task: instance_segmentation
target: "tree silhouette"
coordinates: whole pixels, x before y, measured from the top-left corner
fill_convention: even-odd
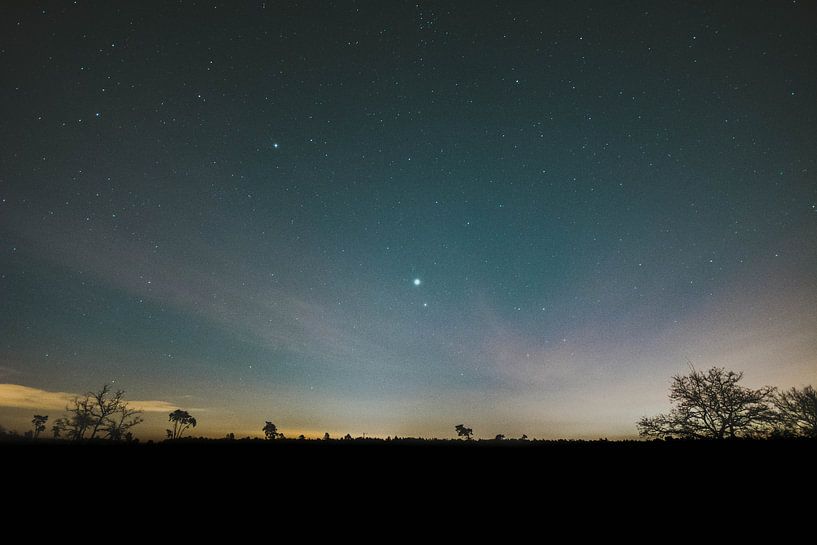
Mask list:
[[[674,406],[668,414],[660,414],[654,417],[643,417],[637,424],[640,436],[655,437],[676,436],[681,438],[720,439],[755,435],[764,426],[771,422],[772,414],[770,403],[773,399],[774,389],[770,387],[751,389],[738,385],[743,376],[742,372],[727,371],[723,368],[714,367],[703,373],[693,368],[688,375],[677,375],[673,377],[669,397]]]
[[[323,439],[326,441],[330,440],[330,435],[327,431],[324,435]]]
[[[782,429],[784,433],[791,435],[817,438],[817,391],[810,385],[800,390],[793,388],[778,393],[775,397],[774,402],[776,410],[775,418],[776,422]]]
[[[64,430],[70,439],[78,440],[98,438],[103,432],[105,438],[112,440],[121,440],[129,429],[143,421],[140,415],[142,411],[130,408],[124,398],[124,390],[111,391],[109,386],[105,385],[97,392],[90,392],[81,397],[74,398],[67,410],[70,416],[61,422],[60,434]]]
[[[130,428],[144,421],[141,415],[143,411],[128,408],[127,404],[121,403],[113,414],[107,418],[107,423],[103,429],[106,433],[106,438],[116,441],[123,440],[130,432]]]
[[[454,427],[456,432],[459,437],[463,437],[467,440],[471,440],[473,434],[473,430],[467,427],[463,424],[459,424]]]
[[[65,418],[58,418],[54,423],[51,429],[54,439],[59,439],[62,435],[62,434],[67,428],[67,422]]]
[[[121,390],[111,393],[109,385],[105,385],[99,392],[86,394],[92,399],[90,411],[93,418],[93,424],[91,427],[90,439],[94,439],[100,429],[107,424],[112,415],[118,411],[123,401],[124,391]]]
[[[192,427],[196,427],[197,423],[196,419],[190,415],[188,411],[178,409],[169,414],[169,421],[173,423],[173,428],[166,430],[168,439],[179,439],[188,428]]]
[[[269,421],[266,421],[265,425],[262,429],[265,435],[266,439],[270,440],[274,440],[280,435],[275,424]]]
[[[528,436],[525,434],[523,434],[520,438],[520,440],[524,441],[528,440]]]
[[[495,436],[495,440],[498,441],[504,440],[506,436],[503,434],[498,434]]]
[[[85,439],[86,432],[92,424],[94,418],[91,412],[92,401],[88,395],[84,397],[76,397],[71,402],[72,405],[66,408],[69,414],[66,424],[66,430],[70,439],[77,440]]]
[[[32,422],[34,427],[33,432],[33,438],[37,438],[40,433],[46,430],[46,423],[48,419],[48,415],[34,415]]]

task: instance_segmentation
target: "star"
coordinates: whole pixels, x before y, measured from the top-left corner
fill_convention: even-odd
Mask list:
[[[413,280],[413,284],[416,286],[420,286],[422,283],[421,279],[420,278],[416,278]]]
[[[279,144],[277,143],[273,143],[273,147],[274,149],[278,149],[279,148]]]

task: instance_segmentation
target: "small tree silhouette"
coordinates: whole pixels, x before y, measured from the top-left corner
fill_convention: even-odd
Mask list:
[[[793,388],[777,393],[774,402],[776,411],[775,418],[777,424],[785,434],[806,437],[817,438],[817,391],[810,385],[800,390]]]
[[[324,435],[323,439],[326,441],[330,440],[330,435],[327,431]]]
[[[498,434],[495,436],[495,440],[498,441],[504,440],[506,436],[503,434]]]
[[[34,427],[33,432],[33,438],[36,439],[40,433],[46,430],[46,423],[48,419],[48,415],[34,415],[32,422]]]
[[[51,428],[52,433],[55,440],[61,438],[62,434],[67,428],[67,421],[63,418],[58,418],[54,423]]]
[[[197,423],[196,419],[189,414],[189,412],[179,409],[178,409],[169,414],[169,421],[173,422],[174,425],[172,429],[166,430],[168,439],[179,439],[188,428],[192,427],[196,427]]]
[[[273,423],[269,421],[266,421],[265,426],[261,429],[264,433],[267,440],[271,440],[276,439],[280,435],[277,430],[277,426]]]
[[[473,434],[473,430],[467,427],[463,424],[459,424],[454,427],[456,432],[459,437],[463,437],[467,440],[471,440]]]

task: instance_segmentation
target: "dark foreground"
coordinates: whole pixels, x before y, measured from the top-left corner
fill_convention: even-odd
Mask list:
[[[221,473],[249,476],[271,472],[283,479],[299,472],[331,478],[373,478],[382,470],[392,475],[398,471],[401,476],[453,475],[471,470],[484,475],[503,473],[504,477],[531,478],[539,476],[555,479],[571,474],[604,478],[657,470],[659,474],[694,475],[705,472],[720,472],[734,475],[772,473],[778,478],[804,471],[811,473],[817,454],[817,440],[661,441],[472,441],[403,439],[390,441],[357,439],[324,441],[314,440],[226,440],[184,439],[176,442],[140,443],[78,443],[42,440],[0,443],[0,452],[5,468],[34,473],[39,468],[70,464],[78,471],[145,472],[185,466],[191,471],[213,475]]]
[[[95,501],[100,507],[139,511],[136,520],[163,518],[168,513],[181,513],[203,527],[263,528],[266,520],[285,526],[311,516],[315,521],[302,527],[307,534],[325,526],[344,527],[351,522],[387,521],[392,530],[418,524],[476,528],[495,528],[500,512],[505,520],[503,528],[553,528],[567,526],[571,532],[607,531],[611,528],[639,528],[647,519],[665,528],[667,517],[688,513],[739,513],[743,520],[784,521],[811,505],[790,499],[814,490],[817,441],[650,442],[577,441],[479,442],[445,441],[192,441],[150,444],[82,444],[38,442],[0,443],[3,488],[21,517],[48,497],[71,507],[80,499],[87,510]],[[576,513],[585,514],[577,523]]]

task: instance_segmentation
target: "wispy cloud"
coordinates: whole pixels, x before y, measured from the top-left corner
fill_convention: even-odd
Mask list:
[[[145,412],[168,413],[180,408],[180,407],[169,402],[157,400],[137,400],[128,402],[131,407]]]
[[[153,247],[126,237],[100,237],[65,217],[59,224],[26,221],[29,216],[19,216],[8,225],[38,257],[94,277],[138,298],[157,302],[207,322],[238,340],[273,350],[282,349],[307,359],[359,369],[381,369],[390,364],[395,370],[404,368],[401,351],[415,339],[402,333],[413,328],[394,323],[397,317],[390,315],[359,327],[331,305],[269,283],[260,273],[242,269],[240,256],[204,268],[194,259],[184,259],[156,252]],[[194,255],[206,255],[210,250],[193,241],[187,251]]]
[[[5,407],[38,410],[63,410],[77,394],[49,391],[17,384],[0,384],[0,407]],[[129,402],[130,407],[147,412],[170,412],[180,407],[166,401],[156,400],[138,400]]]
[[[63,392],[53,392],[16,384],[7,384],[0,384],[0,406],[5,407],[45,410],[50,409],[63,410],[74,396],[74,394]]]

